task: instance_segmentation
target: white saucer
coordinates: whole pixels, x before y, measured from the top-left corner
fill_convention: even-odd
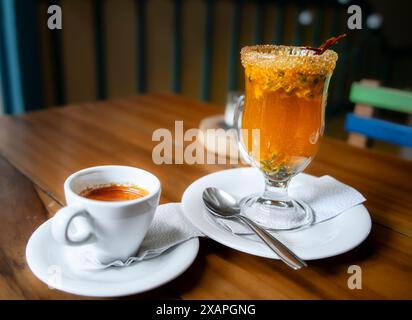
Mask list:
[[[239,199],[249,194],[264,190],[264,182],[259,170],[252,168],[238,168],[213,173],[203,177],[192,183],[185,191],[182,198],[182,206],[184,214],[201,232],[218,242],[234,249],[255,255],[270,258],[278,259],[277,255],[270,250],[267,246],[259,241],[243,236],[233,234],[217,223],[204,208],[202,200],[202,193],[205,188],[213,186],[228,191]],[[362,205],[358,205],[329,220],[314,225],[303,230],[278,232],[276,236],[302,258],[306,260],[311,260],[325,258],[344,253],[358,246],[368,235],[371,229],[371,218],[366,208]],[[304,179],[305,174],[300,174],[293,179]]]
[[[32,235],[26,247],[26,259],[29,267],[37,278],[51,287],[74,294],[97,297],[111,297],[135,294],[150,290],[160,286],[172,280],[184,272],[192,263],[197,255],[199,247],[199,241],[196,237],[187,241],[158,257],[136,263],[128,267],[120,268],[110,268],[105,270],[91,271],[83,271],[73,270],[66,259],[65,247],[53,240],[50,230],[50,219],[39,227]]]

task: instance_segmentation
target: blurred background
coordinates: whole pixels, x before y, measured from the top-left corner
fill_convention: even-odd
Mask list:
[[[412,88],[412,38],[410,31],[412,4],[411,0],[367,0],[363,1],[335,0],[316,1],[212,0],[63,0],[57,1],[35,0],[0,0],[0,75],[1,113],[12,114],[54,106],[129,96],[149,92],[170,92],[221,105],[223,113],[228,93],[243,90],[243,74],[240,62],[239,51],[242,46],[263,43],[318,46],[329,37],[346,32],[349,36],[334,48],[339,54],[339,60],[331,82],[327,111],[326,134],[342,139],[348,139],[345,124],[346,114],[354,110],[355,100],[349,98],[352,84],[363,79],[375,80],[373,84],[407,91]],[[63,30],[50,30],[47,26],[47,8],[54,3],[62,7]],[[374,116],[400,124],[411,124],[410,112],[402,113],[387,108],[376,111]],[[362,30],[347,30],[348,7],[355,4],[362,8]],[[411,151],[395,144],[384,142],[374,142],[368,146],[409,158]]]

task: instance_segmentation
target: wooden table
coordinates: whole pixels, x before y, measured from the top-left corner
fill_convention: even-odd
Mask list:
[[[98,103],[82,104],[45,110],[12,117],[0,116],[0,206],[0,298],[27,299],[64,298],[80,298],[51,289],[35,278],[27,267],[24,256],[25,245],[32,232],[64,204],[63,183],[66,177],[73,172],[89,166],[109,164],[124,164],[143,168],[152,172],[161,179],[163,187],[161,203],[180,201],[183,191],[194,180],[208,173],[230,167],[226,165],[155,165],[151,159],[152,148],[158,143],[151,140],[153,131],[161,127],[173,130],[175,120],[184,120],[185,129],[196,128],[203,117],[222,112],[222,108],[176,96],[156,94]],[[192,266],[180,277],[158,289],[132,297],[140,298],[211,299],[369,299],[389,298],[412,299],[412,163],[393,157],[351,147],[343,142],[325,138],[318,155],[306,172],[316,175],[329,174],[361,191],[369,201],[365,202],[373,218],[372,232],[364,243],[350,252],[336,257],[310,262],[310,268],[296,272],[277,261],[256,257],[227,248],[209,239],[202,239],[198,256]],[[362,269],[362,290],[348,289],[348,265],[359,265]]]

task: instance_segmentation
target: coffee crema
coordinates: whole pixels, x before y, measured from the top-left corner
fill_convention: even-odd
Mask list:
[[[81,196],[91,200],[108,201],[120,201],[133,200],[144,197],[150,193],[146,190],[136,186],[123,185],[115,184],[106,185],[105,186],[88,188],[79,193]]]

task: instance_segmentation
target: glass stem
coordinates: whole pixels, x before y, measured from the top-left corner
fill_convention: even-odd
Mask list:
[[[265,185],[264,198],[271,200],[278,201],[285,201],[289,200],[288,191],[288,187],[290,180],[284,181],[278,182],[280,181],[274,181],[265,177]]]

